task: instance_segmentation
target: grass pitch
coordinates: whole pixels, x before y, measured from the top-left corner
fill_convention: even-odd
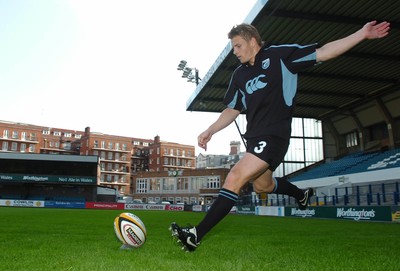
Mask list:
[[[129,211],[141,217],[147,228],[148,237],[143,247],[131,250],[118,250],[121,245],[114,233],[113,220],[122,210],[97,210],[0,207],[0,270],[103,270],[107,271],[120,270],[150,271],[227,270],[231,271],[242,270],[320,270],[399,270],[400,240],[400,225],[392,223],[360,222],[351,221],[233,215],[229,215],[204,238],[200,247],[193,253],[184,252],[175,244],[168,230],[170,223],[174,221],[184,225],[188,223],[197,224],[205,213],[152,211]]]

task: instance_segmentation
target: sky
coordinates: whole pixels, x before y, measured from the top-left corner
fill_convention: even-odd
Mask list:
[[[24,123],[42,126],[84,131],[85,127],[90,127],[91,131],[112,135],[151,139],[159,135],[161,140],[196,146],[196,154],[229,154],[231,140],[242,140],[234,124],[215,134],[206,152],[197,146],[197,136],[217,119],[219,113],[186,112],[186,103],[197,85],[186,81],[177,69],[180,60],[187,60],[188,66],[198,68],[200,78],[205,75],[229,41],[227,34],[233,25],[243,22],[256,2],[248,0],[159,0],[147,1],[123,0],[0,0],[0,120]]]

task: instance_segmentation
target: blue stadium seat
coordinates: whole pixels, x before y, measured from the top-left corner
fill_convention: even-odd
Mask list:
[[[323,164],[302,173],[289,179],[293,182],[303,180],[320,178],[334,176],[338,176],[375,170],[391,168],[400,166],[400,149],[394,149],[382,152],[372,152],[368,153],[358,152],[344,157],[334,161]]]

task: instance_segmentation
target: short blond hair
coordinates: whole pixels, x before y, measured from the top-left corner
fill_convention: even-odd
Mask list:
[[[238,25],[236,25],[232,28],[228,34],[228,38],[231,39],[235,37],[235,36],[239,36],[243,38],[244,40],[249,41],[254,37],[258,45],[262,46],[263,43],[260,35],[257,29],[252,25],[244,23]]]

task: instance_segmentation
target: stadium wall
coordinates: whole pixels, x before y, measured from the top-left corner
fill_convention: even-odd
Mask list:
[[[297,208],[278,206],[253,206],[249,207],[243,206],[233,207],[231,213],[246,215],[273,216],[282,217],[321,218],[359,221],[396,222],[400,222],[400,206],[354,206],[310,207],[305,210],[301,210]],[[120,203],[84,202],[52,201],[18,200],[6,199],[0,201],[0,207],[19,207],[42,208],[63,208],[100,209],[106,209],[132,211],[140,210],[157,211],[205,211],[208,209],[198,205],[190,206],[174,204],[142,204]]]

